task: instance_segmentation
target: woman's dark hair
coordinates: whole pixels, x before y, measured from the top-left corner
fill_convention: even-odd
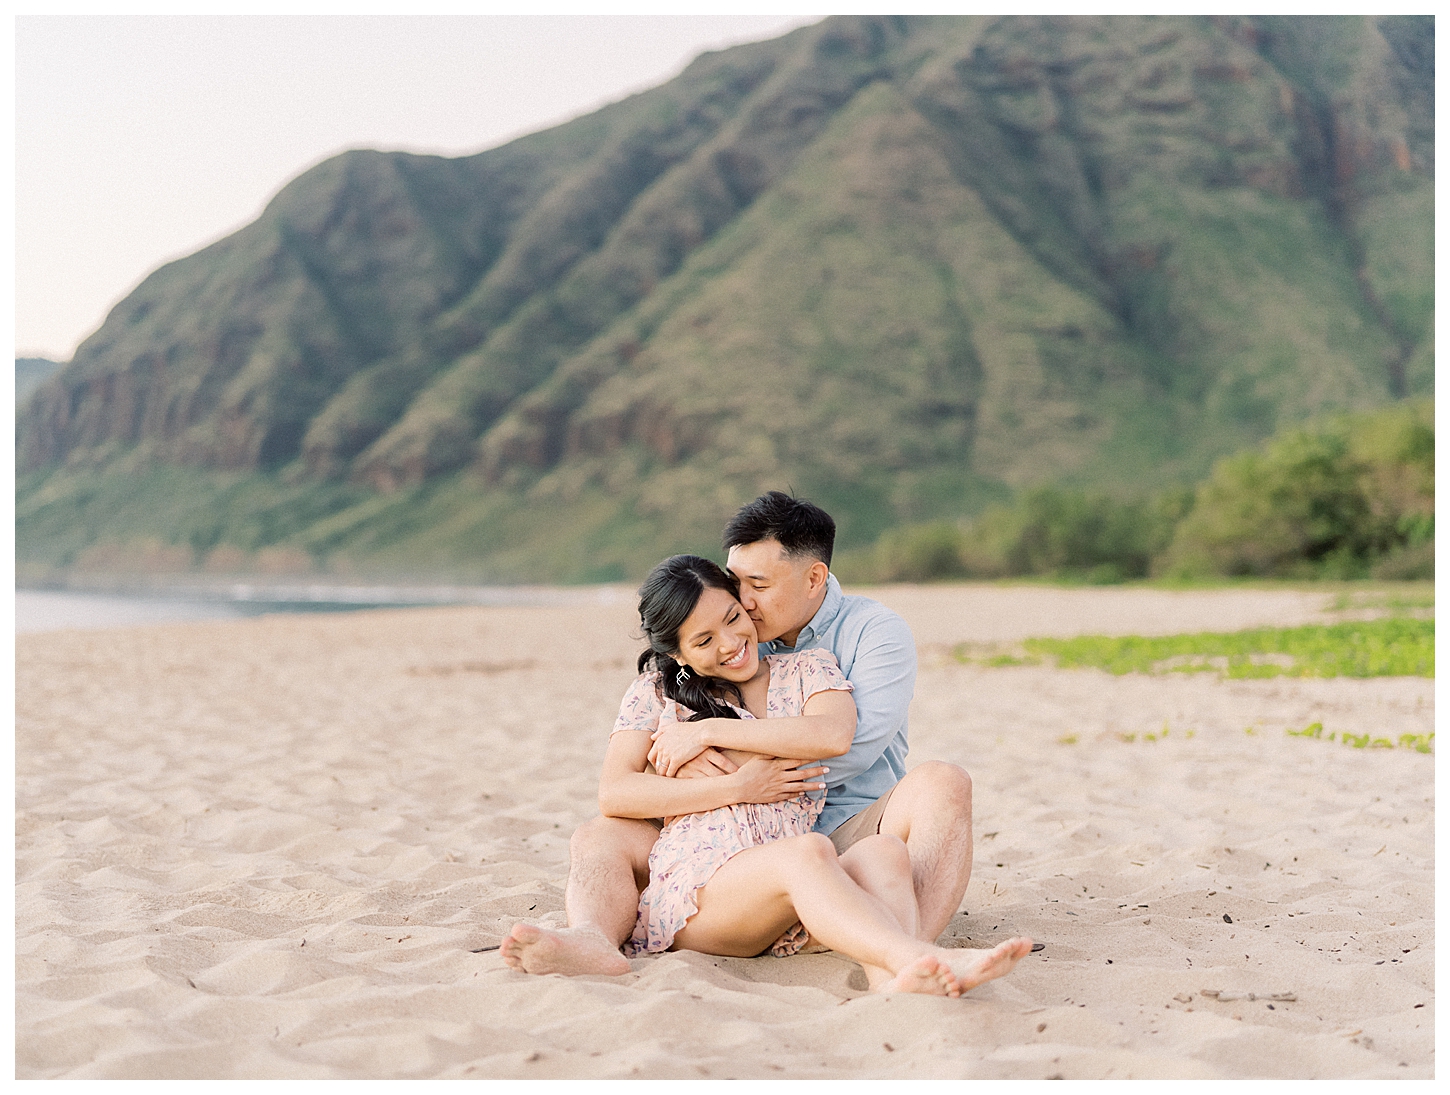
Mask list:
[[[687,667],[678,666],[673,656],[679,652],[679,630],[696,607],[705,588],[721,589],[738,598],[739,587],[737,579],[709,560],[695,555],[675,555],[653,567],[640,588],[638,608],[645,637],[651,645],[638,658],[638,672],[654,669],[660,673],[660,691],[663,696],[694,712],[688,721],[710,718],[740,718],[726,700],[744,706],[740,690],[733,682],[717,678],[703,677]]]

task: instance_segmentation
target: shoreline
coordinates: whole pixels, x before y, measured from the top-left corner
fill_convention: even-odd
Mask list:
[[[87,630],[156,625],[176,622],[249,618],[270,613],[349,612],[355,611],[458,606],[516,606],[520,607],[608,605],[633,593],[616,587],[462,586],[380,585],[288,582],[250,577],[246,580],[158,581],[144,585],[108,581],[85,585],[17,586],[14,592],[16,634],[30,634],[69,629]]]
[[[488,605],[611,604],[627,587],[617,584],[578,586],[540,585],[493,585],[435,583],[302,579],[265,575],[204,576],[172,575],[74,575],[58,580],[16,582],[16,592],[92,593],[119,596],[151,596],[239,602],[359,604],[383,607]]]

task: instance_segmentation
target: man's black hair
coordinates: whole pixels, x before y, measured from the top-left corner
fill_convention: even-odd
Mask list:
[[[779,491],[772,490],[744,506],[727,523],[723,536],[725,550],[771,539],[778,541],[788,556],[809,556],[830,565],[832,556],[836,526],[830,515],[817,506]]]

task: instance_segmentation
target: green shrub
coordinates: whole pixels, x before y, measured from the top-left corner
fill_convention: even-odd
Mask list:
[[[1255,449],[1222,460],[1197,490],[1193,509],[1178,526],[1166,553],[1155,563],[1155,572],[1180,576],[1225,575],[1350,578],[1367,577],[1433,577],[1434,499],[1434,432],[1431,402],[1419,401],[1365,414],[1339,417],[1313,428],[1292,430]]]
[[[1191,499],[1189,492],[1174,492],[1154,500],[1121,500],[1105,495],[1042,486],[1024,493],[1014,505],[991,507],[970,523],[943,521],[900,527],[881,536],[867,569],[876,580],[919,581],[959,577],[990,578],[1047,575],[1107,583],[1147,576],[1151,559],[1167,545],[1177,518]]]
[[[962,556],[963,535],[961,529],[951,522],[940,521],[924,524],[912,525],[888,531],[878,541],[870,569],[881,579],[899,581],[919,581],[970,576]]]
[[[1173,529],[1172,498],[1156,503],[1141,500],[1121,501],[1105,495],[1041,487],[1026,494],[1017,507],[1014,535],[1008,541],[1004,559],[1007,573],[1014,575],[1042,574],[1085,578],[1091,581],[1112,582],[1147,576],[1152,557],[1166,546]]]
[[[852,569],[866,579],[891,581],[1046,576],[1110,583],[1154,575],[1173,577],[1239,576],[1403,580],[1434,577],[1434,434],[1432,402],[1420,400],[1285,431],[1258,448],[1224,458],[1197,488],[1170,489],[1152,499],[1127,499],[1050,486],[1026,490],[1010,504],[991,506],[973,519],[909,525],[885,532],[866,558],[853,557]]]

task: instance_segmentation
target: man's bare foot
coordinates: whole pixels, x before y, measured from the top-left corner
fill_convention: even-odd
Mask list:
[[[913,993],[934,995],[959,996],[962,990],[952,970],[945,961],[936,955],[928,953],[921,956],[902,968],[892,979],[872,988],[878,993]]]
[[[518,922],[500,945],[500,955],[511,968],[533,974],[559,973],[569,975],[593,974],[620,975],[629,972],[629,962],[599,929],[589,926],[553,930]]]
[[[1026,937],[1014,937],[991,949],[941,949],[938,955],[944,964],[949,965],[962,992],[967,991],[983,983],[1003,976],[1010,971],[1020,959],[1031,952],[1032,940]]]

